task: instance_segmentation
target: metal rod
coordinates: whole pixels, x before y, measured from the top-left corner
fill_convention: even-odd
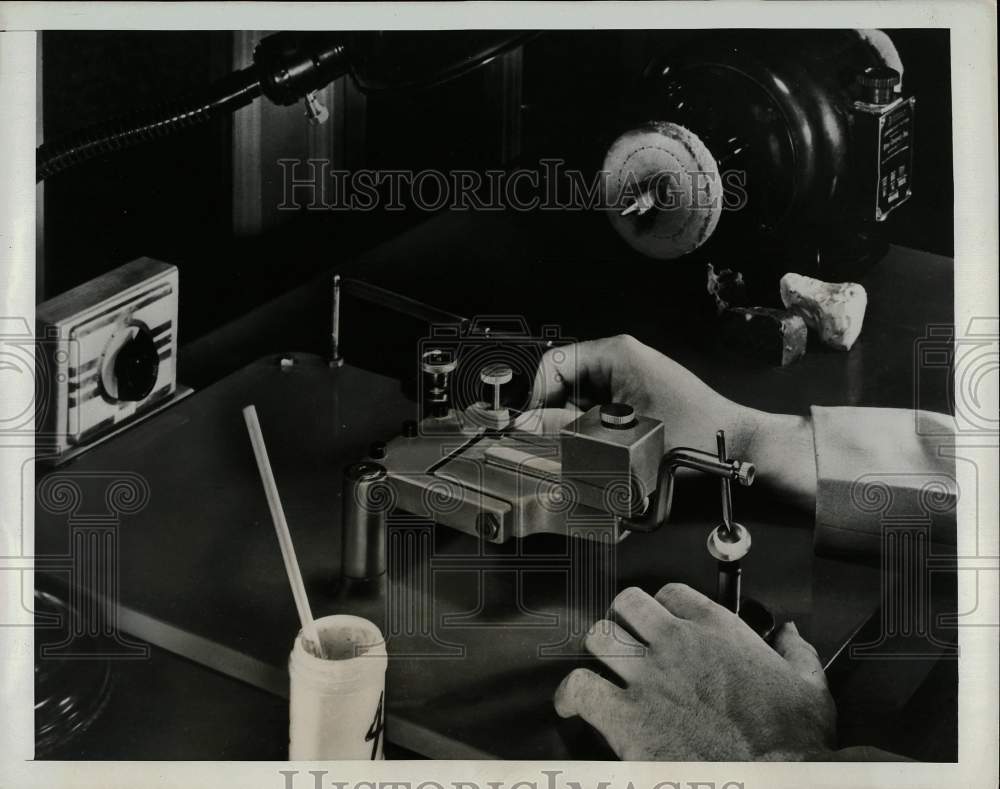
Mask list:
[[[718,560],[717,564],[718,572],[717,595],[716,601],[721,605],[734,613],[739,614],[741,594],[741,567],[739,561],[726,562]]]
[[[732,535],[732,496],[730,478],[727,476],[722,476],[721,482],[722,520],[727,534]],[[727,463],[725,434],[722,429],[717,432],[717,441],[718,458],[721,464]]]
[[[367,282],[351,278],[344,278],[343,286],[347,293],[361,299],[432,324],[459,324],[463,329],[469,323],[469,319],[435,307]]]
[[[339,274],[335,274],[333,278],[332,303],[331,351],[331,365],[336,366],[340,366],[344,363],[340,353],[340,312],[341,290],[341,278]]]

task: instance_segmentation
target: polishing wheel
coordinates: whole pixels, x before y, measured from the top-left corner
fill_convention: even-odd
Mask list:
[[[722,185],[716,160],[698,136],[684,127],[671,122],[652,122],[624,133],[612,144],[604,160],[606,200],[612,225],[631,247],[648,257],[664,260],[678,258],[695,250],[708,240],[717,226],[722,209]]]

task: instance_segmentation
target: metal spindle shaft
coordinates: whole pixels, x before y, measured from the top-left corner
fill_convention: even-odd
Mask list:
[[[739,561],[717,561],[718,574],[716,599],[718,603],[734,613],[739,614],[741,593],[741,567]]]
[[[730,480],[729,476],[722,476],[721,483],[722,519],[727,533],[732,534],[732,496]],[[725,437],[723,429],[717,432],[717,440],[718,460],[723,464],[727,462]]]

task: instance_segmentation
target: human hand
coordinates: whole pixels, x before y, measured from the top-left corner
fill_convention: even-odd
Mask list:
[[[816,479],[812,431],[807,418],[773,414],[752,409],[725,398],[677,362],[627,335],[618,336],[550,349],[543,356],[534,381],[531,399],[532,408],[586,408],[610,402],[626,402],[639,413],[663,421],[668,448],[682,446],[715,452],[715,434],[720,429],[725,430],[729,456],[755,462],[758,480],[787,494],[792,500],[809,507],[815,499]]]
[[[578,715],[597,729],[621,759],[687,761],[804,760],[827,758],[834,746],[836,712],[817,653],[789,622],[778,632],[773,650],[737,616],[684,584],[667,584],[653,598],[639,588],[628,587],[615,598],[607,619],[598,621],[585,638],[585,647],[624,681],[624,688],[580,667],[566,677],[555,693],[555,709],[562,718]]]
[[[550,349],[543,357],[536,375],[532,392],[532,407],[589,409],[595,405],[611,402],[627,402],[639,413],[664,421],[670,445],[692,447],[714,451],[716,429],[726,429],[728,436],[748,427],[740,424],[743,415],[739,406],[718,394],[685,368],[661,353],[626,335],[618,336]]]

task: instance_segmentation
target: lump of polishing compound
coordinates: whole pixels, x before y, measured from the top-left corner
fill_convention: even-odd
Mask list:
[[[802,316],[809,328],[813,329],[824,343],[836,349],[850,350],[861,331],[867,304],[867,293],[861,285],[854,283],[830,283],[794,273],[788,273],[780,280],[780,291],[782,302],[788,310]]]
[[[745,283],[741,272],[735,272],[727,268],[716,272],[715,268],[712,263],[707,263],[707,292],[715,299],[716,313],[720,315],[728,308],[739,306],[747,306],[748,302]]]
[[[806,350],[808,335],[806,324],[800,316],[786,311],[762,307],[737,307],[726,310],[723,314],[723,325],[725,340],[728,346],[750,354],[770,364],[787,366],[802,356]]]

